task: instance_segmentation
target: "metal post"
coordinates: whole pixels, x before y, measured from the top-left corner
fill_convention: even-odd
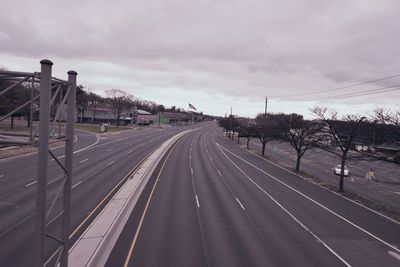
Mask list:
[[[76,79],[77,73],[74,71],[68,71],[68,81],[71,87],[71,89],[68,95],[67,104],[67,111],[66,134],[65,157],[65,166],[67,171],[67,175],[66,180],[64,185],[63,200],[63,206],[64,214],[63,212],[62,233],[62,239],[64,242],[64,248],[62,252],[61,261],[61,267],[68,267],[69,236],[70,229],[70,210],[71,188],[73,157],[73,147],[74,133],[75,113],[76,91]]]
[[[58,118],[59,120],[59,134],[58,132],[59,139],[61,136],[61,129],[62,125],[61,121],[62,115],[62,110],[64,105],[63,104],[63,98],[62,94],[63,90],[61,88],[59,95],[60,93],[59,98],[59,107],[61,110]]]
[[[31,146],[33,143],[33,103],[33,98],[34,88],[35,76],[32,76],[32,81],[30,93],[30,97],[31,101],[30,106],[30,110],[29,123],[30,127],[29,131]]]
[[[47,176],[48,160],[49,138],[48,131],[49,133],[50,107],[50,101],[51,93],[50,95],[52,66],[54,64],[49,60],[45,59],[40,61],[41,65],[40,82],[40,100],[39,123],[39,135],[38,158],[38,174],[36,198],[36,214],[35,244],[36,252],[34,262],[34,266],[39,267],[43,266],[44,258],[45,219],[45,213]]]

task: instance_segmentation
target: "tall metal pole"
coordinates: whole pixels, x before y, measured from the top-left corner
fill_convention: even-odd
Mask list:
[[[232,121],[232,106],[230,110],[229,125],[229,137],[231,140],[231,135]]]
[[[45,218],[46,211],[45,209],[46,197],[47,173],[48,165],[49,134],[50,107],[51,87],[51,76],[53,63],[49,60],[45,59],[40,61],[41,65],[40,82],[40,100],[39,123],[39,133],[38,156],[38,175],[36,197],[36,211],[35,240],[34,238],[36,252],[34,262],[34,266],[39,267],[43,266],[44,258]]]
[[[58,117],[59,123],[59,128],[58,135],[60,139],[61,135],[61,130],[62,124],[61,119],[63,115],[62,113],[63,109],[63,96],[62,91],[63,93],[62,87],[59,92],[59,104],[60,112]]]
[[[266,119],[267,116],[267,107],[268,99],[266,96],[265,101],[265,112],[264,113]]]
[[[73,151],[74,129],[75,118],[76,86],[76,79],[77,73],[74,71],[68,71],[68,81],[71,87],[71,89],[68,96],[67,103],[68,108],[67,113],[66,134],[65,157],[65,165],[67,173],[66,180],[64,184],[63,197],[63,206],[64,214],[63,212],[62,233],[62,239],[64,243],[64,248],[62,252],[61,261],[61,267],[68,267],[69,234],[70,230],[70,206],[72,177],[73,157]]]

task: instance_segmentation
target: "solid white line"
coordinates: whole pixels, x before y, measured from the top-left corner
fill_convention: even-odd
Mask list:
[[[237,155],[232,152],[221,145],[217,143],[216,143],[221,152],[229,159],[233,162],[222,150],[223,149],[236,157],[251,166],[268,176],[278,182],[290,189],[319,206],[334,215],[353,226],[363,232],[377,240],[382,243],[386,245],[400,253],[400,250],[396,247],[378,237],[371,233],[354,223],[335,212],[326,207],[317,201],[306,195],[298,190],[294,188],[282,181],[270,174],[266,172],[249,162]]]
[[[334,255],[347,266],[352,266],[347,262],[337,253],[331,248],[321,239],[315,234],[298,219],[291,213],[281,204],[272,196],[268,193],[252,179],[235,163],[234,164],[233,160],[228,157],[224,151],[222,151],[221,147],[230,152],[230,151],[225,148],[221,146],[217,143],[217,146],[219,149],[224,155],[241,173],[252,183],[262,192],[269,198],[279,207],[286,213],[297,223],[306,231],[312,235],[316,240],[322,244]]]
[[[197,194],[196,197],[197,207],[200,208],[199,200]]]
[[[83,163],[89,160],[88,158],[86,159],[85,159],[79,162],[79,163]]]
[[[75,188],[83,182],[81,181],[77,182],[77,183],[73,185],[71,189],[74,189]]]
[[[245,209],[244,207],[238,198],[236,196],[236,200],[239,204],[244,211]]]
[[[343,195],[329,189],[311,180],[309,180],[300,175],[281,166],[267,159],[245,149],[245,148],[239,147],[242,149],[247,152],[252,154],[258,158],[267,162],[279,168],[296,176],[300,178],[321,188],[322,189],[327,191],[352,203],[370,211],[380,216],[397,224],[400,225],[400,222],[397,221],[377,211],[351,199],[344,196]]]
[[[392,191],[389,192],[400,195],[400,192]],[[1,179],[1,175],[0,177]]]
[[[222,177],[222,176],[221,172],[217,169],[218,174]]]
[[[113,164],[115,162],[113,161],[112,161],[105,166],[107,167]]]
[[[28,187],[38,182],[36,181],[34,181],[30,183],[25,185],[25,187]]]
[[[96,134],[97,141],[92,144],[82,148],[73,152],[73,154],[79,153],[83,151],[91,148],[97,144],[100,140],[99,136],[97,135]],[[60,159],[65,157],[65,155],[60,155],[62,156],[58,156],[57,159]],[[56,159],[51,158],[49,161],[51,162],[55,160]],[[64,146],[63,144],[62,146],[60,146],[52,148],[53,149],[54,149]],[[36,153],[38,152],[34,152],[30,154]],[[24,155],[19,155],[22,156]],[[14,156],[17,157],[19,156]],[[81,131],[83,131],[82,129]],[[86,130],[85,132],[87,132]],[[27,153],[26,155],[28,155]]]
[[[388,251],[388,253],[399,261],[400,261],[400,255],[392,251]]]

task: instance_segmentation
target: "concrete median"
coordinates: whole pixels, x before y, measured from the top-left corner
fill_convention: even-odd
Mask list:
[[[125,183],[75,243],[71,248],[69,254],[69,265],[78,267],[83,266],[104,266],[115,244],[127,221],[149,179],[162,158],[168,150],[180,138],[192,130],[188,130],[180,133],[174,136],[165,142],[147,158],[137,170]]]

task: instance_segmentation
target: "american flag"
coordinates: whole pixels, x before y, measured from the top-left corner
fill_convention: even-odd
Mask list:
[[[193,105],[189,103],[189,109],[197,110]]]

